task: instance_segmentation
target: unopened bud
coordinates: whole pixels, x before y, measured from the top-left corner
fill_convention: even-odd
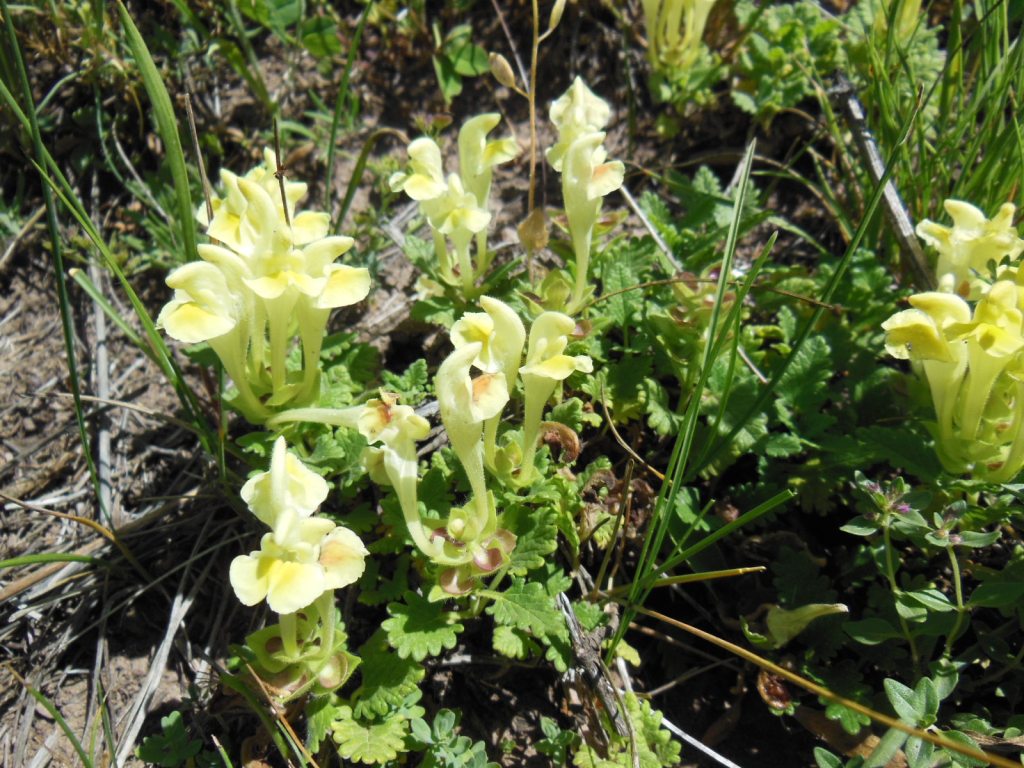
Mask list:
[[[497,53],[491,52],[488,57],[490,71],[493,77],[503,86],[514,89],[516,88],[516,81],[515,76],[510,64],[504,56]]]
[[[554,30],[558,25],[562,17],[566,4],[566,0],[556,0],[552,8],[549,19],[548,30],[549,32]]]

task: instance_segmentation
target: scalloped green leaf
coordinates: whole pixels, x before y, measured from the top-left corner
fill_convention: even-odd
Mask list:
[[[502,517],[502,524],[517,535],[516,547],[510,555],[509,570],[514,575],[524,575],[529,571],[543,566],[548,556],[557,549],[557,527],[554,510],[548,505],[534,510],[519,503],[508,508]]]
[[[359,671],[362,683],[353,695],[352,699],[356,716],[360,718],[371,718],[383,716],[401,707],[408,696],[416,692],[425,672],[421,664],[412,659],[403,659],[390,649],[384,630],[379,630],[358,650],[362,661]]]
[[[495,601],[485,610],[495,618],[496,623],[523,630],[540,637],[562,635],[566,633],[564,618],[554,603],[554,598],[547,593],[543,585],[537,583],[517,580],[504,593],[492,593]]]
[[[535,642],[524,632],[511,627],[498,625],[493,632],[492,645],[496,652],[509,658],[522,660],[539,650]]]
[[[380,624],[387,634],[388,641],[402,659],[411,658],[419,662],[429,656],[438,656],[443,650],[455,648],[458,634],[464,630],[463,624],[451,620],[448,614],[442,610],[442,604],[433,602],[412,592],[406,592],[403,597],[404,603],[390,603],[387,608],[391,617]]]
[[[346,706],[339,709],[339,718],[332,727],[332,735],[342,759],[355,761],[368,765],[383,764],[396,759],[399,753],[403,752],[408,721],[403,718],[391,718],[379,722],[363,723],[353,719],[352,709]]]

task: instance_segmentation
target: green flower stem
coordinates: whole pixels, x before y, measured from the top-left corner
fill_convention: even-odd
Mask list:
[[[210,346],[220,359],[224,369],[233,381],[238,391],[238,396],[235,405],[250,422],[258,424],[263,422],[270,413],[253,393],[246,369],[244,357],[240,352],[241,342],[236,332],[232,331],[228,334],[209,341]]]
[[[495,467],[495,462],[498,425],[501,418],[501,413],[484,422],[484,460],[487,467],[493,471]]]
[[[297,637],[297,617],[295,613],[281,614],[279,623],[283,648],[286,657],[291,661],[297,660],[299,655],[299,647]]]
[[[947,658],[951,657],[953,644],[961,632],[969,612],[964,602],[962,584],[962,578],[958,559],[956,555],[954,546],[950,544],[946,548],[951,565],[955,595],[957,616],[953,626],[947,636],[945,646],[945,654]]]
[[[555,380],[531,374],[522,375],[524,386],[524,391],[523,454],[520,474],[518,481],[522,486],[531,482],[535,473],[534,462],[544,406],[553,393],[557,384]]]
[[[473,234],[456,230],[451,237],[456,253],[459,269],[459,276],[462,286],[463,297],[468,300],[475,295],[475,276],[470,253],[470,246]]]
[[[584,235],[574,239],[574,245],[576,264],[575,284],[571,300],[566,312],[574,315],[582,306],[588,284],[587,280],[592,239],[592,229],[587,229]]]
[[[384,448],[384,468],[396,492],[407,528],[417,548],[432,561],[440,565],[460,565],[469,560],[469,554],[462,558],[453,558],[446,555],[443,550],[444,540],[433,537],[433,533],[424,525],[419,513],[417,493],[418,477],[416,469],[415,449],[413,445],[412,457],[405,456],[390,447]]]
[[[303,354],[303,378],[301,388],[296,397],[299,403],[315,400],[319,384],[320,374],[320,355],[326,326],[330,311],[313,307],[310,302],[304,301],[299,303],[297,315]]]
[[[315,606],[320,618],[322,628],[321,637],[321,651],[320,655],[321,667],[331,656],[333,651],[336,617],[335,595],[333,590],[327,590],[315,601]]]
[[[452,268],[451,260],[446,241],[444,235],[432,227],[431,229],[435,253],[438,262],[439,274],[444,281],[450,284],[455,284],[456,280]]]
[[[282,296],[270,302],[272,306],[268,308],[268,320],[270,341],[272,385],[274,398],[284,393],[287,382],[287,369],[286,365],[287,347],[290,340],[289,325],[291,306],[286,306]]]
[[[1015,406],[1012,427],[1015,436],[1009,448],[1002,467],[990,474],[989,479],[994,482],[1005,483],[1010,482],[1018,473],[1024,463],[1024,382],[1015,382]]]
[[[967,367],[965,359],[956,363],[927,360],[922,362],[935,410],[938,428],[937,443],[937,452],[945,467],[954,473],[963,472],[963,460],[954,425],[954,416]]]
[[[895,598],[902,592],[896,580],[896,569],[894,561],[894,550],[891,538],[890,521],[891,511],[885,509],[882,527],[885,552],[885,564],[886,576],[889,582],[890,588]],[[920,658],[916,643],[905,619],[897,612],[898,617],[902,632],[909,646],[913,663],[915,670],[920,666]]]
[[[474,276],[474,280],[484,276],[489,268],[493,257],[493,253],[489,250],[487,242],[487,230],[485,229],[476,234],[477,267]]]
[[[358,419],[363,410],[363,406],[355,406],[341,409],[317,408],[295,408],[277,413],[266,421],[266,427],[275,428],[285,423],[300,422],[310,422],[339,427],[358,428]]]

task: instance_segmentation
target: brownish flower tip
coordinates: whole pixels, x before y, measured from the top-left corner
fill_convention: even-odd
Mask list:
[[[560,448],[559,460],[563,463],[572,463],[580,455],[581,445],[578,434],[568,426],[557,422],[542,422],[542,441],[550,448],[553,454],[556,447]]]
[[[526,250],[530,252],[536,252],[546,247],[549,239],[546,217],[542,208],[534,208],[518,227],[517,231],[520,241]]]

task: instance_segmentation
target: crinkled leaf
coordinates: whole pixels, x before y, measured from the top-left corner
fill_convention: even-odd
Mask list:
[[[582,628],[588,632],[595,630],[600,625],[607,620],[607,615],[599,604],[590,602],[577,600],[572,603],[573,611]]]
[[[638,650],[624,640],[620,640],[615,646],[615,656],[621,658],[634,667],[640,667],[642,661]],[[608,648],[613,638],[609,638],[602,643],[602,648]]]
[[[578,398],[572,397],[554,406],[548,414],[548,420],[564,424],[578,433],[583,429],[584,425],[599,426],[601,422],[600,414],[585,409],[583,401]]]
[[[402,706],[407,697],[419,691],[419,684],[425,673],[424,666],[412,659],[403,659],[391,650],[384,631],[379,629],[359,650],[362,663],[359,669],[362,683],[352,697],[356,716],[360,718],[372,718],[382,716]]]
[[[540,650],[537,644],[524,632],[507,626],[499,625],[494,629],[492,644],[495,651],[504,656],[515,659],[524,659]]]
[[[381,374],[384,388],[398,394],[402,403],[414,406],[423,401],[430,389],[429,375],[426,360],[420,359],[411,364],[400,376],[385,370]]]
[[[534,510],[520,503],[507,508],[502,519],[502,524],[517,536],[516,546],[510,555],[509,568],[513,575],[524,575],[529,571],[543,566],[547,557],[557,549],[557,529],[554,510],[548,505]]]
[[[767,456],[774,458],[783,458],[800,453],[803,449],[801,441],[796,435],[789,433],[773,433],[768,436],[764,443],[764,450]]]
[[[404,594],[402,603],[391,603],[386,607],[391,617],[380,624],[387,634],[389,644],[395,649],[400,657],[421,661],[428,656],[436,656],[446,649],[455,648],[458,634],[462,632],[463,625],[452,620],[439,603],[434,603],[410,591]]]
[[[553,636],[560,636],[566,633],[564,618],[555,605],[553,597],[547,594],[544,587],[540,584],[517,579],[504,593],[495,593],[495,601],[486,609],[487,613],[493,616],[497,624],[524,630],[538,637]]]
[[[398,600],[409,589],[408,576],[410,560],[409,552],[404,552],[394,559],[389,560],[394,564],[394,570],[390,578],[380,576],[380,558],[367,558],[366,567],[359,583],[360,588],[358,598],[359,602],[366,605],[375,605]]]
[[[669,397],[665,388],[656,379],[648,378],[644,384],[646,396],[646,412],[648,417],[647,424],[660,435],[665,436],[676,435],[683,421],[682,416],[674,411],[669,404]]]
[[[305,19],[300,26],[300,36],[304,47],[315,57],[320,58],[340,54],[342,50],[341,42],[338,35],[337,25],[331,19],[319,16]]]
[[[570,642],[567,633],[561,636],[551,635],[541,638],[546,648],[544,656],[546,660],[550,661],[559,673],[565,673],[574,662],[574,658]]]
[[[367,765],[382,764],[397,758],[399,753],[405,751],[404,743],[408,722],[405,718],[395,717],[376,722],[364,723],[354,719],[351,708],[346,706],[339,709],[338,718],[333,725],[333,738],[337,746],[339,755],[344,759],[359,762]]]
[[[624,713],[632,722],[640,768],[661,768],[678,764],[680,752],[680,744],[673,740],[670,731],[661,728],[662,713],[652,709],[649,702],[639,700],[634,693],[628,693],[623,697]],[[602,757],[584,742],[574,756],[573,764],[579,768],[607,768],[632,765],[631,754],[633,741],[629,738],[619,736],[608,726],[610,741],[606,757]]]
[[[170,768],[183,764],[200,752],[202,744],[199,740],[190,738],[187,734],[181,712],[175,710],[161,720],[162,733],[146,737],[136,751],[138,757],[149,763]]]
[[[322,741],[327,737],[338,714],[338,706],[336,702],[336,697],[332,694],[311,697],[305,708],[307,734],[305,744],[315,754],[320,748]]]
[[[637,270],[637,259],[623,258],[624,254],[616,250],[603,264],[601,271],[602,284],[602,293],[606,295],[616,294],[604,301],[604,313],[620,327],[626,326],[631,318],[635,308],[640,304],[628,289],[634,287],[642,281]]]

